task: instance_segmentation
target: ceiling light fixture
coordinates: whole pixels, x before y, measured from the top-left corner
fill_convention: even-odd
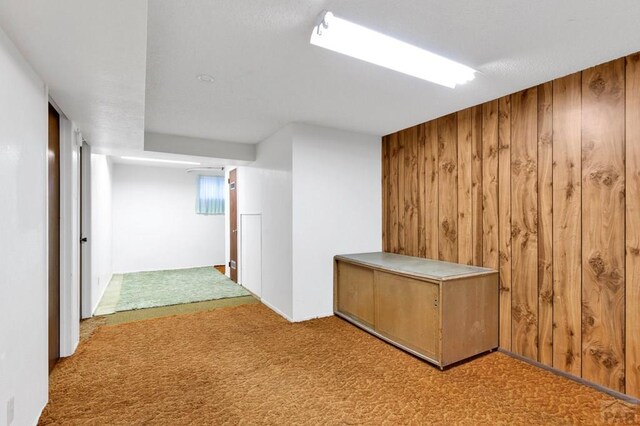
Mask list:
[[[214,78],[210,75],[206,74],[201,74],[196,77],[199,81],[206,83],[212,83],[214,82]]]
[[[202,167],[197,167],[189,168],[185,171],[188,173],[199,173],[203,174],[210,173],[217,173],[225,171],[223,166],[204,166]]]
[[[310,39],[311,44],[425,80],[452,88],[459,84],[463,84],[474,79],[475,70],[451,60],[386,35],[337,17],[331,11],[323,11],[319,17]]]
[[[174,164],[195,165],[199,165],[202,163],[188,161],[174,160],[161,159],[151,158],[138,157],[126,156],[119,157],[124,160],[139,161],[149,162],[168,163]]]

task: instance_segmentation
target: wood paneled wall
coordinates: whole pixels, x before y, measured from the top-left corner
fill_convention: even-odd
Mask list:
[[[617,391],[640,398],[640,54],[635,54],[391,134],[383,138],[383,246],[385,251],[494,268],[500,272],[500,346],[505,349]]]

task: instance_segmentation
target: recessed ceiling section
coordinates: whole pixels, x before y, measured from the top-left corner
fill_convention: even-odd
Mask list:
[[[267,137],[288,123],[301,122],[378,135],[385,134],[640,50],[640,32],[636,29],[640,6],[639,1],[551,0],[497,0],[490,2],[415,0],[392,2],[385,0],[318,1],[274,0],[267,6],[262,2],[239,2],[235,0],[195,0],[187,2],[156,0],[149,3],[147,66],[146,131],[233,142],[254,143]],[[453,90],[309,45],[309,35],[323,9],[332,11],[338,16],[463,64],[478,71],[474,80]],[[214,76],[214,84],[204,84],[193,77],[202,74]]]
[[[141,149],[143,145],[145,102],[145,86],[147,35],[147,0],[68,0],[62,1],[40,0],[2,0],[0,4],[0,25],[49,87],[49,94],[66,115],[76,122],[88,142],[98,150],[105,151],[124,148]]]
[[[223,141],[210,140],[173,135],[146,132],[145,135],[144,152],[150,152],[172,154],[189,155],[213,158],[223,160],[228,164],[243,165],[255,161],[256,157],[256,144],[241,144]]]
[[[236,164],[232,161],[224,159],[198,156],[192,155],[184,155],[154,152],[142,152],[138,150],[124,150],[109,156],[114,163],[141,166],[153,167],[174,168],[186,170],[191,169],[199,169],[206,170],[209,168],[215,168],[214,172],[217,173],[221,167],[236,165],[244,165],[249,163]]]

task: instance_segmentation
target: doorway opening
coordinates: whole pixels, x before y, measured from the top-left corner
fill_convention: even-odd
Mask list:
[[[48,295],[48,333],[49,371],[50,373],[60,357],[60,214],[60,115],[50,103],[48,109]]]
[[[228,191],[228,182],[222,170],[192,170],[180,165],[152,164],[120,157],[109,157],[109,173],[110,209],[102,212],[101,222],[105,223],[105,215],[110,214],[112,276],[93,315],[153,316],[153,311],[179,313],[192,308],[184,305],[198,305],[205,308],[229,303],[231,299],[254,301],[252,294],[237,283],[237,269],[229,268],[229,276],[224,275],[225,253],[228,235],[225,230],[226,219],[234,217],[232,196]],[[94,179],[93,197],[104,196],[107,191]],[[92,263],[92,268],[100,267]]]

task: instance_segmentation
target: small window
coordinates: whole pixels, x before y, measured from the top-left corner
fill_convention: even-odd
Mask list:
[[[224,182],[224,178],[219,176],[198,176],[197,187],[196,213],[206,215],[219,215],[224,214],[225,208],[224,193],[225,187]]]

